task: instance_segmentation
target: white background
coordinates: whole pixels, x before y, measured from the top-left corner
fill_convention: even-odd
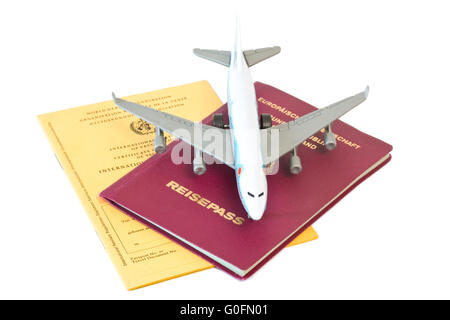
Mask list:
[[[0,294],[0,298],[221,298],[225,299],[306,298],[450,298],[450,243],[449,176],[450,6],[447,1],[272,1],[243,1],[239,6],[230,1],[179,2],[122,1],[2,1],[0,5],[0,70],[1,146]],[[281,54],[252,68],[253,79],[273,85],[319,107],[361,91],[368,83],[371,87],[369,99],[342,119],[346,122],[393,145],[393,161],[357,188],[315,224],[320,238],[310,243],[286,249],[247,281],[238,281],[220,271],[212,269],[134,291],[127,292],[95,233],[67,178],[59,167],[36,118],[37,114],[108,100],[112,90],[123,96],[206,79],[226,102],[226,68],[195,57],[191,48],[230,49],[234,34],[234,16],[236,7],[240,14],[244,49],[281,45]]]

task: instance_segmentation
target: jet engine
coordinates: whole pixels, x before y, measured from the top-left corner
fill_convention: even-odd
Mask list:
[[[197,175],[201,175],[205,173],[206,171],[206,166],[203,158],[203,154],[202,151],[196,148],[194,148],[194,153],[193,168],[193,172]]]
[[[297,154],[297,151],[295,147],[291,152],[290,159],[290,170],[291,174],[298,174],[302,171],[302,167],[300,158]]]
[[[159,129],[160,128],[155,128],[155,135],[156,133],[154,140],[154,151],[157,153],[163,153],[166,149],[166,139],[165,139],[163,130]]]
[[[335,149],[337,145],[335,136],[331,128],[331,124],[325,128],[324,141],[324,142],[326,149],[331,151],[331,150]]]

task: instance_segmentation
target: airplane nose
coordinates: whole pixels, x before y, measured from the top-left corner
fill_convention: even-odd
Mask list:
[[[253,212],[249,213],[249,217],[253,220],[257,221],[261,219],[264,213],[264,211],[262,210],[257,211],[259,212],[251,211]]]
[[[256,220],[256,221],[261,219],[265,211],[266,205],[266,197],[262,197],[261,199],[255,199],[252,201],[248,201],[252,203],[247,203],[246,207],[248,215],[252,220]]]

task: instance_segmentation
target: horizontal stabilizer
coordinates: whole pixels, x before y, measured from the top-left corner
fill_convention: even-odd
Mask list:
[[[250,67],[277,54],[281,52],[281,48],[277,46],[273,47],[270,47],[251,50],[247,50],[243,52],[248,66]],[[231,51],[224,51],[204,49],[199,49],[197,48],[193,50],[194,54],[200,57],[223,65],[228,67],[230,65],[231,57]]]
[[[280,53],[281,49],[279,46],[273,46],[275,47],[270,47],[257,49],[253,50],[248,50],[244,51],[244,55],[247,62],[247,65],[250,67],[277,54]]]
[[[199,49],[197,48],[193,50],[194,54],[200,57],[223,65],[228,67],[230,64],[231,55],[229,51],[210,50],[206,49]]]

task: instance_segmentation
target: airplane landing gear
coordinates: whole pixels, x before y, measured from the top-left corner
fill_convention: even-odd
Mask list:
[[[260,129],[266,129],[272,127],[272,119],[270,114],[261,114],[260,119]]]

